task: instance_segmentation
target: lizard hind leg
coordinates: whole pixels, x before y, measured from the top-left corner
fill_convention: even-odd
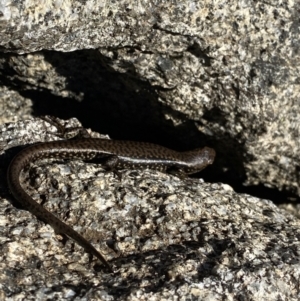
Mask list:
[[[122,177],[120,173],[117,169],[119,164],[119,160],[118,156],[113,155],[104,159],[103,165],[106,170],[108,171],[112,171],[121,181]]]

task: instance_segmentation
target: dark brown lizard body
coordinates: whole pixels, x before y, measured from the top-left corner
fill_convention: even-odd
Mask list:
[[[185,152],[177,152],[161,146],[149,143],[125,141],[118,141],[105,139],[86,138],[82,139],[66,140],[40,143],[28,147],[17,154],[13,159],[9,166],[7,175],[9,188],[16,200],[26,209],[45,222],[51,225],[57,233],[65,234],[74,240],[88,252],[95,256],[111,270],[110,266],[103,256],[82,236],[35,201],[25,192],[20,183],[19,179],[22,169],[29,165],[29,163],[40,159],[48,158],[71,159],[78,159],[86,161],[101,159],[105,167],[112,170],[123,168],[137,169],[141,168],[146,169],[154,169],[169,172],[173,172],[181,174],[190,174],[198,172],[214,161],[215,153],[213,149],[206,147]]]

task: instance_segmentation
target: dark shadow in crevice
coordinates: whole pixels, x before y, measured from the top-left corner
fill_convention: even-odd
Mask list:
[[[283,190],[281,191],[277,189],[273,188],[266,187],[265,185],[261,184],[255,186],[253,185],[251,186],[235,185],[234,190],[239,193],[245,193],[256,197],[262,199],[266,199],[270,200],[276,204],[278,205],[286,203],[291,203],[296,204],[300,203],[300,198],[297,194],[287,190]]]
[[[242,186],[246,179],[244,163],[248,159],[244,157],[245,149],[244,145],[228,135],[217,138],[199,132],[198,126],[201,124],[188,119],[184,114],[176,111],[159,101],[157,89],[147,82],[139,79],[134,69],[134,65],[126,65],[126,73],[115,72],[110,64],[115,63],[106,58],[97,50],[84,50],[66,53],[50,51],[43,51],[44,59],[51,64],[58,75],[53,78],[41,78],[38,87],[18,75],[14,68],[7,63],[3,66],[5,73],[0,74],[0,81],[23,96],[31,99],[33,103],[33,112],[34,116],[51,115],[64,119],[74,117],[78,118],[84,127],[92,129],[103,134],[107,134],[113,139],[120,139],[153,142],[180,151],[199,147],[208,146],[214,148],[217,154],[214,164],[195,176],[203,178],[205,181],[227,183],[240,193],[247,193],[262,198],[270,199],[278,204],[293,199],[298,201],[299,197],[292,192],[268,188],[262,185],[251,187]],[[203,115],[202,119],[212,123],[218,123],[223,126],[227,123],[226,115],[217,108],[212,108]],[[170,119],[181,120],[175,125]],[[15,56],[12,54],[1,54],[2,56]],[[64,89],[66,97],[61,96]],[[128,48],[129,53],[133,49]],[[43,75],[49,77],[49,73]],[[259,129],[262,133],[265,129]]]
[[[159,102],[156,89],[147,82],[137,78],[132,66],[125,66],[129,71],[122,73],[114,71],[110,66],[111,62],[96,50],[83,50],[70,53],[64,53],[44,51],[45,60],[55,68],[57,74],[61,75],[61,80],[57,77],[52,84],[53,90],[49,89],[29,90],[21,92],[23,95],[32,99],[34,104],[33,109],[34,115],[39,116],[48,114],[63,118],[77,117],[82,122],[83,126],[108,135],[113,139],[121,139],[152,142],[180,150],[207,145],[207,138],[197,130],[194,122],[190,121],[182,114]],[[174,126],[173,122],[165,118],[166,114],[183,121],[179,126]],[[57,86],[57,95],[61,95],[62,85],[68,93],[69,97],[64,98],[54,95]],[[67,83],[62,82],[67,79]]]

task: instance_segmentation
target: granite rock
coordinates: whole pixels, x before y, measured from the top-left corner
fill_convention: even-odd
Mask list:
[[[300,93],[299,18],[300,4],[295,1],[266,2],[246,1],[142,1],[16,1],[2,0],[0,4],[0,161],[0,211],[1,271],[0,299],[15,300],[71,299],[76,300],[139,300],[188,299],[299,300],[299,220],[265,200],[234,192],[228,183],[236,189],[246,186],[265,187],[283,203],[288,199],[299,200],[299,97]],[[27,118],[47,114],[67,119],[66,126],[81,126],[76,117],[86,126],[119,138],[159,142],[169,146],[188,148],[208,145],[216,149],[217,155],[210,178],[215,184],[196,179],[181,179],[154,171],[122,171],[122,181],[92,163],[49,161],[36,162],[21,177],[29,194],[89,239],[119,271],[116,275],[106,274],[101,265],[71,241],[55,235],[52,229],[13,202],[6,185],[5,171],[9,162],[21,145],[59,139],[55,127],[37,118]],[[283,207],[299,217],[299,208],[286,203]]]
[[[51,299],[70,300],[172,300],[176,298],[184,300],[197,299],[232,300],[237,299],[250,300],[297,300],[299,296],[298,290],[300,243],[300,223],[296,218],[275,206],[272,202],[247,195],[235,193],[230,186],[224,184],[205,183],[200,179],[180,179],[174,176],[150,170],[121,170],[121,180],[112,173],[104,171],[100,165],[78,161],[42,160],[31,163],[30,169],[24,171],[21,177],[22,185],[32,197],[87,238],[110,262],[118,271],[115,275],[106,273],[98,262],[72,241],[56,235],[51,227],[38,220],[29,212],[16,205],[5,184],[0,187],[0,255],[1,285],[0,294],[3,300],[40,300]],[[0,172],[1,183],[5,183],[5,168],[18,149],[18,145],[59,139],[55,127],[39,118],[0,126],[1,155]],[[81,126],[75,118],[64,122],[66,127],[72,128]],[[100,134],[90,132],[94,138]]]
[[[160,1],[104,1],[89,0],[85,1],[48,1],[44,2],[28,1],[2,1],[0,5],[0,45],[3,52],[0,58],[0,77],[8,89],[14,90],[35,99],[33,109],[35,115],[50,114],[67,118],[75,116],[82,120],[83,111],[88,112],[87,119],[105,120],[104,125],[118,123],[124,129],[131,125],[130,134],[141,125],[158,131],[165,131],[167,137],[175,126],[176,132],[170,140],[178,139],[181,144],[189,147],[208,142],[218,151],[216,178],[226,180],[231,184],[260,185],[292,194],[295,199],[299,197],[299,119],[298,114],[300,86],[299,73],[299,3],[292,1],[281,1],[278,5],[265,2],[193,1],[170,2]],[[59,112],[52,113],[53,109],[66,104],[66,108]],[[147,131],[143,130],[143,134],[133,136],[139,139]],[[12,52],[29,54],[18,56]],[[45,50],[69,52],[50,52]],[[109,100],[103,101],[109,94]]]

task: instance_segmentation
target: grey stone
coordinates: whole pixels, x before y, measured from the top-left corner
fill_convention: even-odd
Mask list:
[[[276,192],[280,201],[285,202],[288,195],[299,201],[299,97],[300,93],[299,16],[300,4],[295,1],[283,1],[276,3],[256,1],[225,2],[217,1],[61,1],[0,1],[0,146],[2,153],[0,181],[6,184],[5,169],[14,152],[13,146],[58,139],[55,128],[38,119],[27,119],[32,115],[50,114],[67,118],[76,116],[84,124],[97,129],[111,127],[109,132],[118,135],[124,132],[139,140],[148,139],[152,131],[155,139],[162,133],[176,146],[193,147],[208,144],[216,149],[217,155],[213,169],[214,179],[236,185],[263,186]],[[11,205],[7,187],[0,184],[0,198],[1,273],[0,299],[19,300],[69,299],[80,300],[102,299],[107,300],[120,299],[137,300],[189,299],[298,300],[299,256],[299,221],[267,201],[236,193],[227,184],[209,184],[197,180],[181,181],[171,176],[151,171],[122,171],[122,182],[109,173],[104,173],[100,166],[78,162],[55,162],[43,161],[33,165],[29,175],[27,170],[22,177],[27,189],[36,200],[45,199],[45,206],[75,227],[120,268],[120,273],[114,277],[102,273],[95,260],[90,262],[84,251],[71,241],[58,240],[50,227],[38,221],[28,212]],[[282,207],[299,217],[299,207],[284,203]],[[71,126],[81,125],[74,119],[65,122]]]
[[[300,88],[299,69],[299,3],[285,1],[276,6],[266,2],[219,3],[183,1],[179,2],[151,1],[140,1],[133,3],[126,1],[77,1],[69,2],[51,1],[40,3],[33,1],[2,1],[0,8],[0,43],[3,51],[11,54],[3,54],[0,60],[0,74],[7,82],[7,87],[32,92],[40,109],[35,108],[37,114],[64,105],[68,101],[67,117],[77,116],[82,120],[82,111],[90,113],[85,118],[92,120],[104,120],[104,124],[119,122],[122,128],[130,127],[128,133],[138,130],[136,124],[168,133],[177,125],[177,134],[169,140],[180,139],[181,144],[189,147],[208,142],[218,150],[216,178],[222,177],[225,169],[231,184],[238,182],[254,186],[260,184],[270,188],[286,191],[295,197],[299,195],[298,175],[299,131],[298,108]],[[41,49],[62,51],[71,53],[34,52]],[[17,57],[12,52],[32,54]],[[110,100],[105,103],[101,100],[108,95]],[[50,97],[52,105],[45,102]]]
[[[261,300],[297,300],[299,296],[297,286],[300,269],[299,261],[300,245],[299,241],[300,223],[296,218],[275,206],[272,202],[247,195],[235,193],[230,186],[223,184],[205,183],[200,179],[182,179],[156,171],[123,170],[121,180],[112,173],[104,170],[99,165],[77,161],[42,160],[31,164],[30,170],[25,170],[21,178],[22,185],[37,202],[43,201],[43,205],[90,240],[119,271],[114,275],[105,273],[95,258],[91,259],[83,249],[70,240],[64,242],[56,235],[51,227],[38,220],[29,212],[12,205],[12,199],[5,184],[0,187],[0,242],[1,295],[3,300],[41,300],[57,298],[61,300],[140,300],[207,299],[222,300],[226,299]],[[5,182],[5,166],[16,152],[12,146],[59,139],[54,126],[37,118],[0,126],[1,152],[2,156],[0,173],[1,183]],[[81,126],[77,119],[65,121],[65,126],[71,128]],[[92,136],[99,138],[99,134],[90,132]]]

